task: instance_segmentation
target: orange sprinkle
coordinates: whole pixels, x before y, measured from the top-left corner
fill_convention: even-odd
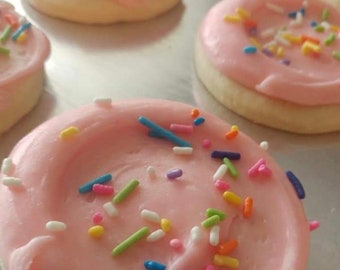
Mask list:
[[[244,201],[243,210],[243,216],[246,218],[248,218],[252,216],[253,204],[253,199],[250,197],[246,197]]]
[[[25,31],[21,33],[18,37],[16,41],[21,44],[25,42],[27,38],[27,34]]]
[[[8,13],[9,14],[5,14],[5,17],[4,15],[6,21],[13,27],[11,28],[17,28],[19,26],[19,22],[16,16],[13,15]]]
[[[235,138],[238,134],[238,130],[236,129],[234,129],[230,131],[225,134],[225,138],[229,140]]]
[[[246,28],[250,28],[250,29],[258,27],[257,26],[257,22],[249,19],[245,19],[243,22],[243,24]]]
[[[316,44],[320,44],[320,40],[316,38],[310,36],[302,35],[301,38],[302,43],[305,43],[303,42],[308,41]]]
[[[330,28],[332,31],[337,32],[340,30],[340,26],[335,25],[331,25]]]
[[[197,118],[200,114],[199,110],[196,108],[194,109],[192,109],[191,114],[191,115],[193,118]]]
[[[236,239],[232,239],[228,241],[223,243],[219,244],[217,248],[217,253],[221,255],[227,255],[229,254],[236,249],[238,245],[238,241]]]

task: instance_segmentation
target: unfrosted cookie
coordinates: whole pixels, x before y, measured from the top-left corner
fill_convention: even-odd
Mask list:
[[[161,14],[173,8],[181,0],[94,0],[28,0],[29,3],[38,10],[51,16],[71,21],[88,24],[108,24],[118,22],[124,22],[148,20]]]
[[[298,133],[315,134],[340,130],[340,42],[338,33],[340,25],[340,19],[339,12],[333,7],[321,1],[301,1],[289,0],[281,1],[275,0],[271,1],[259,0],[252,1],[240,0],[230,1],[224,0],[216,4],[207,14],[201,26],[196,43],[195,63],[198,76],[212,95],[231,110],[257,123],[283,130]]]
[[[32,109],[37,102],[43,90],[44,70],[44,63],[49,54],[50,50],[49,42],[45,35],[22,16],[17,13],[12,5],[4,1],[0,1],[0,134],[12,127],[15,123]]]

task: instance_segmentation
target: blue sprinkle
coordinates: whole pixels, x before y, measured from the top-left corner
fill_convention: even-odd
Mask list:
[[[288,17],[291,18],[295,19],[297,14],[297,12],[296,11],[292,11],[288,13]]]
[[[150,270],[165,270],[166,268],[166,266],[165,265],[155,261],[148,260],[144,262],[144,265],[145,269]]]
[[[315,27],[318,25],[318,22],[314,20],[310,22],[310,26],[314,28]]]
[[[93,185],[98,184],[103,184],[111,180],[112,179],[112,175],[110,174],[105,174],[91,181],[86,183],[83,185],[79,187],[79,193],[86,193],[92,191],[92,189]]]
[[[304,199],[305,197],[305,192],[301,182],[299,180],[291,171],[287,171],[286,174],[289,180],[293,186],[296,191],[297,195],[299,199]]]
[[[161,127],[155,123],[145,117],[141,116],[138,119],[139,122],[143,125],[147,127],[156,134],[159,136],[157,137],[162,137],[167,139],[175,144],[179,146],[186,147],[191,147],[191,145],[187,142],[174,134],[171,132]]]
[[[20,35],[20,34],[31,27],[31,23],[27,22],[28,23],[23,24],[13,33],[12,38],[13,41],[16,41],[17,39]]]
[[[246,54],[253,54],[257,52],[257,48],[254,46],[247,46],[243,48],[243,52]]]
[[[205,121],[205,119],[201,117],[197,117],[199,118],[195,118],[193,122],[195,126],[197,126],[203,124]]]
[[[215,150],[211,152],[211,157],[213,158],[217,158],[222,159],[227,158],[231,160],[239,160],[241,158],[241,154],[237,152],[234,152],[222,151]]]

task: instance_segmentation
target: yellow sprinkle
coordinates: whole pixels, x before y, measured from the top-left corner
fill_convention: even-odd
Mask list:
[[[80,130],[76,127],[73,126],[69,127],[65,129],[60,132],[59,137],[62,139],[67,139],[72,137],[76,135],[79,131]]]
[[[20,43],[21,44],[25,42],[27,38],[27,34],[25,31],[23,32],[17,37],[16,42]]]
[[[254,37],[250,37],[249,39],[250,43],[256,47],[257,49],[261,50],[262,46],[260,42],[255,38]]]
[[[287,33],[283,33],[282,35],[285,39],[291,43],[296,44],[301,44],[302,40],[301,36],[299,36]]]
[[[162,218],[161,221],[161,225],[160,225],[162,230],[165,232],[169,232],[171,229],[171,224],[169,220],[165,218]]]
[[[228,22],[235,23],[241,22],[242,18],[236,15],[227,15],[224,17],[224,21]]]
[[[305,41],[302,46],[301,48],[301,52],[304,54],[307,54],[311,52],[320,53],[321,51],[321,46],[318,45],[314,43],[309,41]]]
[[[232,125],[231,127],[231,131],[239,131],[239,127],[236,125]]]
[[[238,196],[238,195],[233,192],[229,191],[227,191],[223,193],[223,198],[228,202],[232,204],[237,205],[237,206],[242,204],[242,198]]]
[[[240,8],[236,8],[236,14],[243,19],[251,17],[250,16],[250,12],[244,9],[239,7]]]
[[[284,55],[284,48],[281,46],[277,48],[276,55],[279,57],[283,57]]]
[[[95,226],[90,227],[88,231],[88,235],[95,238],[98,238],[102,236],[104,232],[104,228],[103,227],[99,225],[95,225]]]
[[[335,25],[331,25],[330,28],[332,31],[337,32],[340,30],[340,26]]]
[[[213,264],[216,266],[223,266],[234,269],[238,268],[239,264],[239,263],[238,259],[228,256],[221,255],[217,254],[215,254],[213,258]]]

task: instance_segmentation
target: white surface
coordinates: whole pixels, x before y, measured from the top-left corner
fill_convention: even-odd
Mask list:
[[[94,97],[110,97],[114,100],[125,98],[148,97],[176,100],[199,106],[221,117],[230,123],[239,125],[240,129],[249,135],[257,142],[265,140],[269,142],[269,150],[284,170],[291,170],[303,181],[307,195],[304,203],[308,218],[319,220],[322,226],[311,234],[311,251],[308,270],[334,270],[340,268],[340,165],[340,133],[317,136],[305,136],[290,134],[259,126],[241,118],[225,109],[214,100],[196,78],[193,68],[192,59],[194,39],[200,22],[207,11],[218,0],[185,0],[172,11],[158,18],[147,22],[106,26],[88,26],[70,23],[48,17],[40,14],[19,0],[10,0],[21,13],[25,13],[30,21],[44,30],[52,43],[52,53],[46,64],[46,90],[38,106],[9,132],[0,137],[0,160],[6,157],[15,143],[37,125],[56,114],[71,108],[92,102]]]

